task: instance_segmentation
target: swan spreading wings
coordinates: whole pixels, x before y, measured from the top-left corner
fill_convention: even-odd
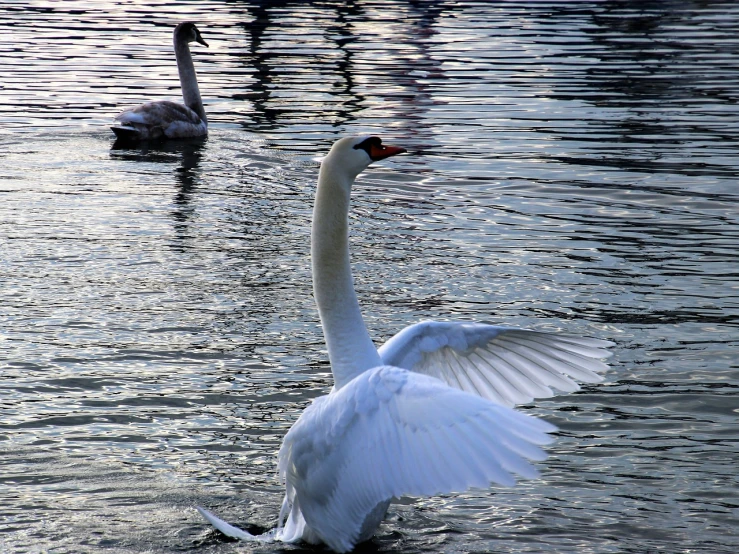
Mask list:
[[[377,350],[363,322],[351,275],[348,236],[348,216],[353,180],[371,163],[406,151],[402,148],[383,145],[379,137],[349,137],[338,140],[321,164],[312,227],[312,265],[314,290],[335,382],[333,390],[308,406],[286,435],[278,455],[278,472],[287,489],[277,529],[257,537],[230,525],[201,507],[197,510],[225,535],[246,540],[323,543],[336,552],[346,552],[375,533],[393,497],[432,495],[488,486],[492,482],[509,486],[515,484],[515,475],[532,479],[539,474],[529,460],[539,461],[547,458],[540,446],[551,442],[554,425],[512,409],[514,405],[553,395],[555,390],[570,392],[579,389],[577,382],[601,382],[610,341],[475,323],[425,321],[405,328]]]

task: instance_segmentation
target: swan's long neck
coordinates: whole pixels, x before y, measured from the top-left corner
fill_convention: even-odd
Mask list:
[[[183,40],[178,40],[175,36],[174,45],[184,104],[190,108],[198,114],[202,121],[208,123],[200,94],[196,75],[190,50],[187,41]]]
[[[364,324],[354,287],[350,264],[348,237],[348,215],[352,180],[331,167],[331,161],[328,156],[321,166],[313,215],[312,238],[312,264],[314,295],[317,303],[335,382],[335,389],[340,388],[365,370],[381,365],[380,358]]]

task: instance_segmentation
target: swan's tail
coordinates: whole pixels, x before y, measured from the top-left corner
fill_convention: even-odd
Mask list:
[[[135,141],[140,139],[141,137],[139,130],[132,126],[124,125],[116,125],[110,127],[115,134],[117,139],[121,140],[130,141]]]
[[[266,541],[273,539],[270,537],[266,537],[271,533],[266,533],[263,535],[254,535],[229,524],[203,508],[196,506],[196,508],[201,515],[212,525],[222,533],[229,537],[241,540],[258,541]]]

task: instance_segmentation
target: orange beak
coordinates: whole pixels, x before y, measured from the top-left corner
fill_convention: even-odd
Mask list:
[[[371,145],[369,154],[371,159],[374,161],[378,161],[395,155],[407,152],[406,148],[392,146],[388,146],[382,145],[378,146],[374,145]]]

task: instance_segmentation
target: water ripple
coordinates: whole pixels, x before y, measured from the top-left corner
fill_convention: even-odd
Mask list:
[[[241,548],[208,531],[191,506],[209,505],[245,529],[268,529],[276,520],[282,489],[274,473],[276,452],[284,434],[310,400],[330,390],[331,378],[310,284],[308,236],[318,159],[339,134],[373,132],[408,147],[409,154],[368,170],[356,186],[350,225],[357,288],[371,334],[382,341],[413,321],[426,318],[479,320],[616,339],[616,360],[606,382],[523,408],[560,426],[541,479],[502,488],[394,504],[370,551],[736,552],[736,446],[737,328],[739,314],[736,127],[739,92],[739,13],[735,2],[440,3],[436,2],[226,2],[119,4],[99,0],[43,4],[22,2],[0,8],[0,199],[0,412],[0,492],[7,501],[0,519],[0,550],[10,552],[177,551],[234,552]],[[108,124],[120,109],[148,100],[178,99],[179,87],[170,41],[173,22],[194,19],[211,47],[192,49],[211,128],[208,139],[126,148],[114,147]]]

